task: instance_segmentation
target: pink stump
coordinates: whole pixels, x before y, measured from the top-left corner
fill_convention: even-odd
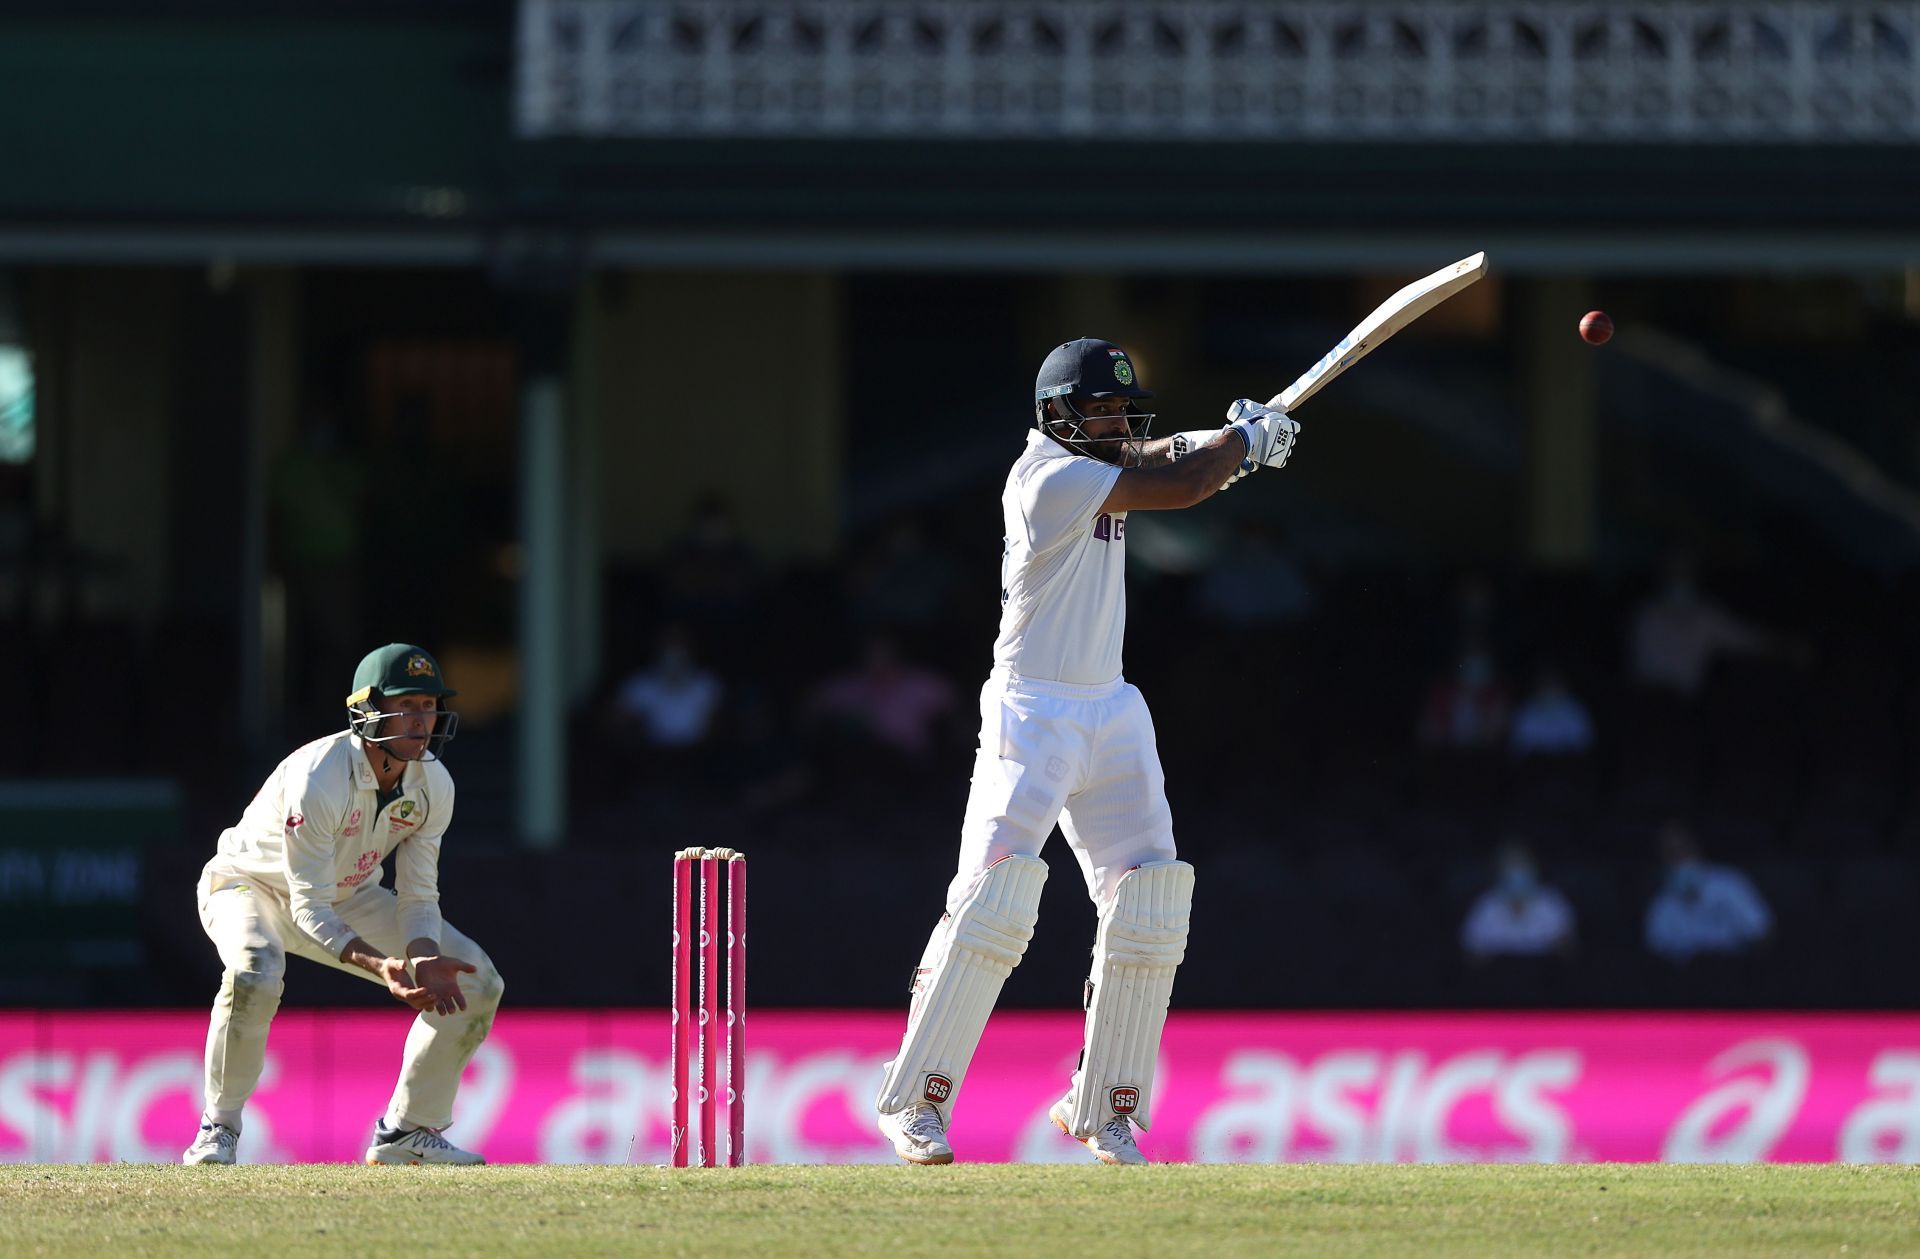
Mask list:
[[[716,1166],[719,1059],[720,920],[719,863],[713,849],[701,851],[699,866],[701,890],[699,987],[700,1006],[699,1019],[701,1036],[700,1059],[700,1167]]]
[[[729,861],[727,1020],[729,1033],[727,1096],[729,1115],[728,1167],[745,1165],[745,1025],[747,1008],[746,985],[746,857],[736,852]]]
[[[672,978],[671,1053],[671,1078],[670,1087],[672,1110],[670,1141],[673,1166],[686,1167],[689,1160],[689,1101],[691,1092],[689,1039],[692,1034],[692,1005],[691,982],[693,927],[692,862],[685,852],[676,854],[673,869],[674,897]]]

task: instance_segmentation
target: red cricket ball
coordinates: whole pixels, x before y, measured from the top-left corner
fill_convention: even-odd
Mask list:
[[[1579,333],[1584,340],[1593,345],[1601,345],[1610,340],[1614,332],[1614,323],[1604,311],[1594,310],[1587,313],[1581,320],[1579,326]]]

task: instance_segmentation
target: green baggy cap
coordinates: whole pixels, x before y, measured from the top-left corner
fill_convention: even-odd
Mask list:
[[[448,698],[458,693],[445,685],[437,662],[432,655],[420,647],[408,644],[394,643],[376,649],[363,658],[356,669],[353,681],[353,690],[346,700],[348,707],[365,702],[375,692],[386,695],[425,694]]]

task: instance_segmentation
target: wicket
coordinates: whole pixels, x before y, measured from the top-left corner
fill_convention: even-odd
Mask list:
[[[725,1095],[727,1114],[726,1166],[737,1167],[745,1163],[746,856],[737,850],[689,848],[674,853],[673,986],[671,1069],[671,1142],[673,1167],[690,1166],[697,1146],[699,1167],[719,1166],[718,1120],[721,1058],[725,1059]],[[725,1020],[721,1021],[721,902],[723,881],[725,886],[726,975],[724,985]],[[700,1108],[697,1140],[691,1123],[690,1100],[697,1096]],[[699,904],[696,936],[696,872]]]

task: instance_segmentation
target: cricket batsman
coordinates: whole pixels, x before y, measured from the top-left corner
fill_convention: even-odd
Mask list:
[[[1057,820],[1098,911],[1081,1062],[1049,1118],[1105,1164],[1145,1163],[1132,1130],[1147,1127],[1157,1054],[1177,967],[1184,957],[1195,871],[1177,857],[1154,731],[1143,697],[1123,676],[1125,534],[1129,511],[1190,508],[1259,466],[1284,466],[1300,428],[1285,413],[1245,399],[1232,404],[1225,427],[1147,440],[1152,416],[1137,405],[1148,397],[1125,350],[1105,340],[1083,337],[1049,353],[1036,380],[1035,424],[1003,487],[1002,612],[993,669],[981,693],[981,731],[955,877],[915,976],[906,1032],[875,1099],[880,1130],[909,1164],[946,1164],[955,1158],[945,1133],[969,1063],[1004,982],[1032,939],[1046,866],[1038,857]]]
[[[288,954],[366,977],[418,1013],[407,1036],[398,1085],[364,1155],[367,1165],[480,1164],[483,1158],[444,1138],[463,1069],[489,1031],[504,988],[501,976],[478,945],[441,919],[438,901],[438,855],[454,809],[454,784],[437,752],[454,736],[458,716],[445,706],[452,695],[433,656],[417,646],[390,643],[360,661],[347,700],[348,728],[296,749],[272,772],[236,825],[225,830],[199,881],[199,916],[225,967],[206,1044],[204,1110],[197,1138],[183,1154],[183,1164],[235,1163],[244,1106],[261,1078],[268,1028],[280,1002]],[[382,887],[382,861],[397,850],[395,890]]]

